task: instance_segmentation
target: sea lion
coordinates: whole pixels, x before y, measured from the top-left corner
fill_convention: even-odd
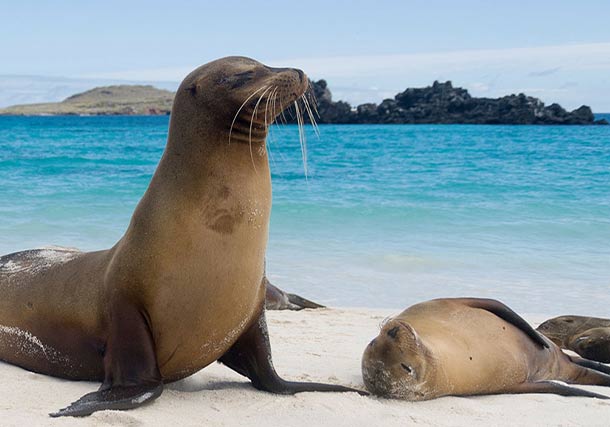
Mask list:
[[[414,305],[386,322],[377,337],[367,346],[362,359],[362,370],[364,382],[368,390],[377,395],[410,400],[425,400],[450,395],[471,395],[513,393],[552,393],[568,396],[608,397],[553,382],[557,380],[569,383],[610,386],[610,376],[592,368],[597,364],[578,358],[571,358],[550,341],[539,334],[525,321],[504,304],[494,300],[469,298],[434,300]]]
[[[269,281],[265,275],[263,279],[266,289],[266,295],[265,306],[267,310],[291,310],[296,311],[304,309],[312,309],[325,308],[325,306],[321,305],[295,294],[288,293],[278,288],[269,282]]]
[[[586,359],[594,360],[599,362],[610,363],[610,319],[599,318],[583,316],[560,316],[544,322],[536,329],[550,339],[557,345],[561,347],[575,352]]]
[[[84,253],[72,251],[26,251],[0,257],[0,359],[35,372],[76,380],[103,381],[99,390],[85,396],[51,416],[84,416],[103,409],[133,409],[160,396],[164,383],[185,378],[217,360],[249,379],[257,389],[284,394],[306,391],[355,391],[338,385],[292,382],[279,378],[272,364],[264,311],[265,289],[263,285],[264,263],[271,203],[271,180],[265,143],[269,125],[281,111],[301,98],[309,84],[303,71],[289,68],[271,68],[246,57],[226,57],[201,66],[187,76],[178,89],[172,109],[167,145],[149,186],[134,213],[124,235],[111,249]]]

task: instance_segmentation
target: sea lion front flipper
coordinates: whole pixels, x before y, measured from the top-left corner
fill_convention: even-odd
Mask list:
[[[602,399],[610,399],[610,396],[603,395],[574,387],[571,387],[557,382],[549,381],[540,381],[536,382],[531,382],[519,384],[512,389],[507,390],[508,393],[521,394],[535,393],[554,394],[565,396],[569,396],[590,397]]]
[[[144,386],[122,387],[114,387],[107,390],[93,392],[85,395],[67,407],[60,410],[58,412],[49,414],[52,417],[71,416],[78,417],[87,416],[97,411],[104,410],[123,410],[132,409],[140,406],[155,399],[162,394],[163,387],[163,383]]]
[[[320,391],[329,392],[356,392],[367,396],[366,392],[339,385],[285,381],[277,374],[272,363],[270,346],[264,309],[258,319],[218,361],[240,374],[250,379],[254,387],[260,390],[278,394],[294,394],[300,392]]]
[[[549,344],[540,333],[535,330],[530,324],[506,305],[496,300],[479,298],[461,298],[459,299],[472,308],[478,308],[486,310],[492,313],[521,330],[533,340],[537,344],[544,348],[549,348]]]
[[[89,393],[67,407],[55,413],[49,415],[53,417],[68,416],[86,416],[101,410],[119,410],[132,409],[143,405],[157,398],[162,393],[163,383],[157,362],[154,344],[146,312],[127,302],[128,298],[114,298],[111,304],[112,309],[110,331],[103,358],[105,379],[98,392]]]

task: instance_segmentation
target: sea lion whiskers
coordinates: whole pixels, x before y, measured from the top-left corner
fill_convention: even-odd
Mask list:
[[[282,125],[281,120],[275,120],[279,117],[279,113],[277,112],[277,108],[276,104],[279,91],[279,87],[276,87],[270,96],[272,97],[271,106],[271,112],[273,120],[271,124],[275,124],[275,125],[279,130],[281,125]],[[276,142],[272,135],[271,128],[269,134],[271,144],[268,145],[269,150],[271,145],[272,144],[276,144]],[[285,161],[285,157],[280,150],[279,155],[282,160]],[[270,149],[269,152],[271,154]]]
[[[314,131],[319,140],[320,136],[319,128],[315,119],[312,111],[308,101],[305,94],[304,94],[300,97],[303,99],[303,103],[304,105],[308,115]]]
[[[310,80],[308,82],[308,86],[309,88],[306,93],[310,96],[311,101],[311,105],[318,118],[320,118],[320,114],[318,110],[317,99]]]
[[[264,122],[265,128],[268,128],[272,124],[274,120],[273,111],[270,112],[269,123],[267,117],[269,108],[273,97],[275,93],[278,89],[278,86],[275,86],[267,97],[265,105]],[[267,148],[270,159],[275,167],[275,161],[272,154],[270,147],[271,143],[275,142],[270,132],[269,131],[268,136],[270,143]]]
[[[252,129],[255,116],[257,115],[258,107],[262,99],[265,95],[270,89],[268,86],[263,93],[261,95],[255,105],[252,113],[250,122],[249,131],[249,145],[250,155],[252,163],[255,173],[257,173],[252,150]],[[266,121],[266,115],[265,117],[265,123]],[[265,129],[266,131],[266,127],[265,125]]]
[[[241,105],[237,111],[232,121],[229,133],[229,144],[231,141],[231,137],[233,128],[236,121],[239,115],[239,114],[248,101],[253,97],[260,91],[268,87],[268,85],[266,85],[261,87],[255,91],[249,96],[246,99]]]
[[[307,179],[308,175],[307,160],[307,154],[306,137],[304,129],[302,112],[299,108],[297,100],[295,100],[294,103],[297,122],[299,133],[299,140],[301,148],[302,155],[304,167],[305,178]]]
[[[270,118],[269,123],[267,118],[268,110],[270,103],[271,100],[274,93],[278,88],[276,85],[271,91],[267,97],[265,105],[264,122],[265,127],[266,129],[270,123],[271,124],[273,121],[273,116],[270,116]]]
[[[287,122],[286,116],[283,108],[280,113],[280,115],[282,119],[284,124],[288,123]],[[280,104],[280,106],[285,104],[284,103],[282,97],[281,93],[279,98]]]

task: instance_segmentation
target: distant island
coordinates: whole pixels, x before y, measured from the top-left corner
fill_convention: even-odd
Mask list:
[[[435,81],[432,86],[421,88],[409,88],[398,94],[392,99],[385,99],[379,105],[372,103],[361,104],[355,108],[343,101],[334,102],[330,91],[325,80],[320,80],[311,84],[316,98],[320,117],[315,119],[320,123],[365,124],[507,124],[574,125],[609,124],[604,118],[596,121],[590,107],[584,105],[570,112],[555,103],[547,106],[539,99],[522,94],[505,96],[500,98],[482,98],[472,97],[465,88],[454,87],[450,81],[443,83]]]
[[[345,101],[333,101],[331,92],[325,80],[310,82],[317,101],[318,123],[333,124],[531,124],[554,125],[607,125],[605,118],[596,121],[590,107],[584,105],[570,112],[555,103],[547,106],[539,99],[524,94],[510,95],[499,98],[484,98],[472,97],[465,88],[454,87],[450,81],[443,83],[436,81],[430,86],[422,88],[409,88],[390,99],[383,100],[380,104],[366,103],[353,107]],[[102,86],[73,96],[57,103],[31,104],[12,106],[0,110],[1,115],[170,115],[174,93],[149,86],[135,85]],[[291,123],[297,122],[295,116],[288,113],[287,121]]]
[[[71,96],[60,102],[54,103],[27,104],[8,107],[0,110],[0,115],[166,115],[170,114],[174,96],[173,92],[155,88],[149,85],[116,85],[99,87]]]

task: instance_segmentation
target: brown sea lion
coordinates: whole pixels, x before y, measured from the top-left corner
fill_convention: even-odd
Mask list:
[[[536,329],[541,333],[551,339],[554,343],[562,348],[568,349],[575,352],[586,359],[594,360],[599,362],[610,363],[610,319],[582,316],[576,316],[568,315],[566,316],[560,316],[544,322]]]
[[[263,282],[266,288],[265,308],[268,310],[288,310],[297,311],[305,309],[312,309],[325,308],[325,306],[321,305],[295,294],[286,292],[270,283],[265,274],[263,278]],[[41,268],[45,265],[54,260],[58,261],[68,256],[75,256],[82,252],[75,248],[65,248],[56,246],[52,246],[36,250],[27,251],[29,254],[28,268],[32,269]],[[13,265],[9,260],[7,265],[0,264],[0,274],[4,271],[8,273]],[[22,261],[21,268],[23,269],[25,265]],[[41,263],[41,265],[36,265],[36,263]]]
[[[368,390],[377,395],[412,400],[424,400],[450,395],[471,395],[513,393],[553,393],[568,396],[608,397],[553,382],[558,380],[566,383],[610,386],[610,376],[585,366],[596,366],[580,358],[571,358],[549,340],[540,335],[524,320],[502,303],[490,299],[458,298],[434,300],[414,305],[386,322],[377,337],[367,346],[362,359],[362,370],[364,382]]]
[[[265,143],[269,125],[284,108],[302,98],[308,82],[302,70],[270,68],[245,57],[229,57],[205,64],[188,75],[179,87],[173,104],[167,145],[151,183],[137,207],[123,237],[109,250],[84,253],[69,251],[26,251],[0,257],[0,359],[38,373],[76,380],[103,381],[100,390],[88,394],[52,416],[84,416],[100,410],[135,408],[160,396],[164,383],[188,377],[216,360],[250,379],[255,388],[275,393],[288,394],[304,391],[354,391],[343,386],[285,381],[278,376],[272,364],[264,311],[265,290],[263,279],[271,200],[271,180]]]

